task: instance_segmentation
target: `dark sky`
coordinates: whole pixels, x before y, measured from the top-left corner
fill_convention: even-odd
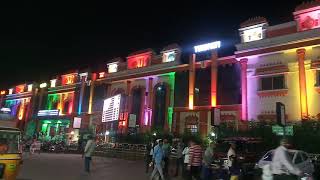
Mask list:
[[[124,57],[131,52],[147,48],[154,48],[157,52],[170,43],[179,43],[186,52],[194,45],[221,39],[223,47],[232,48],[239,40],[237,30],[241,22],[255,16],[265,16],[271,25],[292,20],[292,13],[294,9],[303,0],[284,0],[252,1],[238,0],[182,1],[178,3],[173,1],[150,1],[146,2],[136,1],[129,3],[123,0],[113,1],[105,0],[96,2],[92,0],[86,2],[69,0],[61,1],[28,1],[16,1],[12,4],[0,4],[1,21],[0,36],[0,59],[1,63],[0,76],[0,88],[8,87],[27,82],[47,80],[54,76],[68,70],[103,64],[114,57]]]

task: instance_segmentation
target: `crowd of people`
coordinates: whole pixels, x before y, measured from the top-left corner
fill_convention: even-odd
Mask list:
[[[186,180],[190,180],[194,179],[199,180],[210,180],[214,179],[213,168],[212,164],[217,157],[215,153],[215,144],[211,142],[205,150],[203,150],[200,144],[191,139],[186,147],[182,142],[178,141],[174,146],[176,157],[175,170],[174,177],[180,177]],[[153,170],[150,177],[150,180],[162,178],[160,180],[170,179],[169,172],[170,160],[168,159],[173,148],[169,143],[167,139],[159,139],[147,145],[146,168],[146,174],[152,166]],[[266,177],[262,176],[262,179],[279,180],[290,180],[299,179],[300,176],[303,175],[301,170],[293,164],[289,157],[289,153],[288,148],[291,146],[287,138],[280,141],[280,146],[274,150],[273,159],[271,165],[271,177]],[[227,155],[227,160],[228,172],[227,179],[234,180],[239,179],[241,172],[241,166],[239,162],[235,143],[231,143]]]
[[[190,140],[186,147],[182,142],[178,141],[175,145],[176,155],[176,160],[175,164],[176,168],[174,174],[175,177],[178,177],[181,169],[180,176],[186,179],[190,179],[194,178],[198,180],[200,178],[203,159],[204,157],[204,162],[208,164],[208,169],[210,164],[213,162],[213,144],[209,146],[204,155],[203,154],[202,148],[195,140]],[[170,162],[169,157],[173,148],[169,143],[167,139],[161,140],[163,139],[159,139],[154,142],[150,143],[147,147],[146,166],[146,173],[148,173],[150,167],[154,167],[150,177],[151,180],[158,176],[163,180],[165,179],[169,179],[169,170]],[[205,171],[205,168],[203,168],[205,178],[210,179],[210,175],[209,170]]]

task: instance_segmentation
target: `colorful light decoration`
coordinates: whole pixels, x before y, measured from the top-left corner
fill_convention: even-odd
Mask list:
[[[40,88],[46,88],[47,87],[47,83],[41,83],[40,86]]]
[[[221,47],[221,41],[216,41],[214,42],[205,44],[194,46],[195,53],[203,52],[205,51],[217,49]]]
[[[112,62],[114,63],[109,63],[107,64],[108,72],[109,73],[114,73],[118,71],[118,62]]]
[[[50,81],[50,87],[52,88],[56,87],[56,85],[57,79],[53,79],[51,80]]]
[[[176,55],[175,51],[169,51],[171,52],[167,52],[163,53],[163,62],[170,62],[175,61]]]
[[[320,11],[319,7],[313,7],[308,9],[302,10],[300,10],[296,12],[294,12],[294,15],[297,22],[299,31],[303,31],[313,29],[320,27],[320,19],[319,15]]]
[[[12,88],[10,89],[9,90],[9,95],[13,94],[13,88]]]
[[[27,88],[28,92],[31,92],[33,88],[33,84],[29,84]]]
[[[17,93],[23,93],[25,88],[25,87],[24,83],[23,85],[20,85],[16,86],[15,91],[15,93],[19,94]]]
[[[129,58],[128,59],[128,69],[132,69],[139,68],[143,67],[148,66],[151,58],[151,55],[139,55],[141,56],[137,56]]]
[[[66,75],[62,75],[62,85],[69,85],[75,83],[75,75],[73,74],[68,74]]]
[[[99,74],[99,78],[104,78],[105,76],[105,72],[100,72]]]
[[[3,89],[0,93],[1,95],[5,95],[6,93],[5,89],[4,91]]]

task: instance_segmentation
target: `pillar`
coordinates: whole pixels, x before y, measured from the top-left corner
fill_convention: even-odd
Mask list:
[[[129,119],[131,111],[132,105],[131,89],[132,83],[131,81],[127,81],[126,83],[127,87],[126,92],[127,97],[126,102],[126,112],[128,115],[126,121],[125,128],[124,126],[125,130],[124,132],[128,131],[127,130],[128,125],[129,123]]]
[[[241,113],[241,120],[245,121],[248,120],[247,97],[247,65],[248,59],[245,58],[240,60],[241,70],[241,92],[242,96]]]
[[[308,116],[307,98],[306,81],[305,67],[304,63],[305,59],[305,53],[307,51],[303,48],[301,49],[299,49],[296,51],[298,60],[299,74],[299,81],[300,95],[301,113],[301,119],[303,119],[307,116]]]
[[[212,52],[211,59],[211,107],[216,107],[217,103],[217,70],[218,72],[217,68],[218,66],[217,62],[218,54],[217,56],[217,51],[213,50]]]
[[[67,99],[69,102],[68,113],[68,114],[72,114],[73,112],[73,110],[75,106],[75,99],[76,95],[75,92],[73,92],[66,94],[66,95],[68,99]],[[71,100],[69,101],[69,97]]]
[[[152,119],[153,103],[153,78],[149,78],[148,81],[148,89],[147,106],[150,111],[151,109],[151,112],[148,111],[149,115],[148,113],[148,126],[151,127],[152,125]]]
[[[193,54],[190,56],[189,63],[189,109],[192,110],[194,109],[194,96],[195,80],[195,60],[196,56],[197,55]]]
[[[88,110],[88,114],[92,114],[92,105],[93,103],[94,89],[96,77],[97,76],[94,72],[92,75],[90,86],[90,92],[89,103]]]
[[[80,94],[78,108],[78,115],[80,115],[82,111],[82,106],[84,93],[85,89],[86,81],[85,82],[86,76],[82,76],[81,79],[81,85]]]

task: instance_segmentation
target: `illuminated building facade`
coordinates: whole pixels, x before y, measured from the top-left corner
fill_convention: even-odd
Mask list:
[[[258,17],[245,21],[240,25],[239,34],[242,42],[236,45],[236,51],[229,56],[219,56],[219,48],[223,46],[223,42],[217,41],[200,45],[194,47],[194,53],[185,52],[176,44],[169,45],[161,50],[158,54],[151,49],[147,49],[129,54],[125,59],[118,58],[110,61],[92,72],[74,72],[58,76],[47,81],[36,84],[24,84],[5,90],[0,91],[0,101],[4,110],[10,110],[11,115],[16,118],[17,126],[23,128],[28,121],[35,120],[36,124],[36,129],[48,135],[62,132],[76,135],[87,129],[100,133],[104,133],[110,130],[119,133],[144,132],[162,130],[176,134],[181,134],[187,129],[193,132],[200,132],[204,137],[210,133],[213,124],[211,115],[214,107],[220,109],[220,121],[232,124],[241,129],[247,121],[276,121],[276,101],[284,104],[286,108],[286,117],[288,121],[295,121],[307,118],[311,116],[320,116],[320,104],[318,100],[320,96],[320,21],[320,4],[318,0],[298,6],[293,14],[294,21],[276,25],[270,26],[266,18]]]
[[[319,102],[319,70],[320,36],[319,25],[320,5],[319,1],[315,1],[308,3],[302,4],[295,9],[294,16],[294,21],[272,26],[268,26],[268,22],[265,18],[257,17],[249,20],[241,24],[240,33],[242,41],[240,44],[236,45],[237,49],[235,53],[236,59],[241,62],[242,71],[242,119],[247,120],[274,121],[276,118],[276,102],[282,102],[286,107],[286,117],[288,121],[295,121],[307,118],[311,116],[319,116],[320,111]]]

